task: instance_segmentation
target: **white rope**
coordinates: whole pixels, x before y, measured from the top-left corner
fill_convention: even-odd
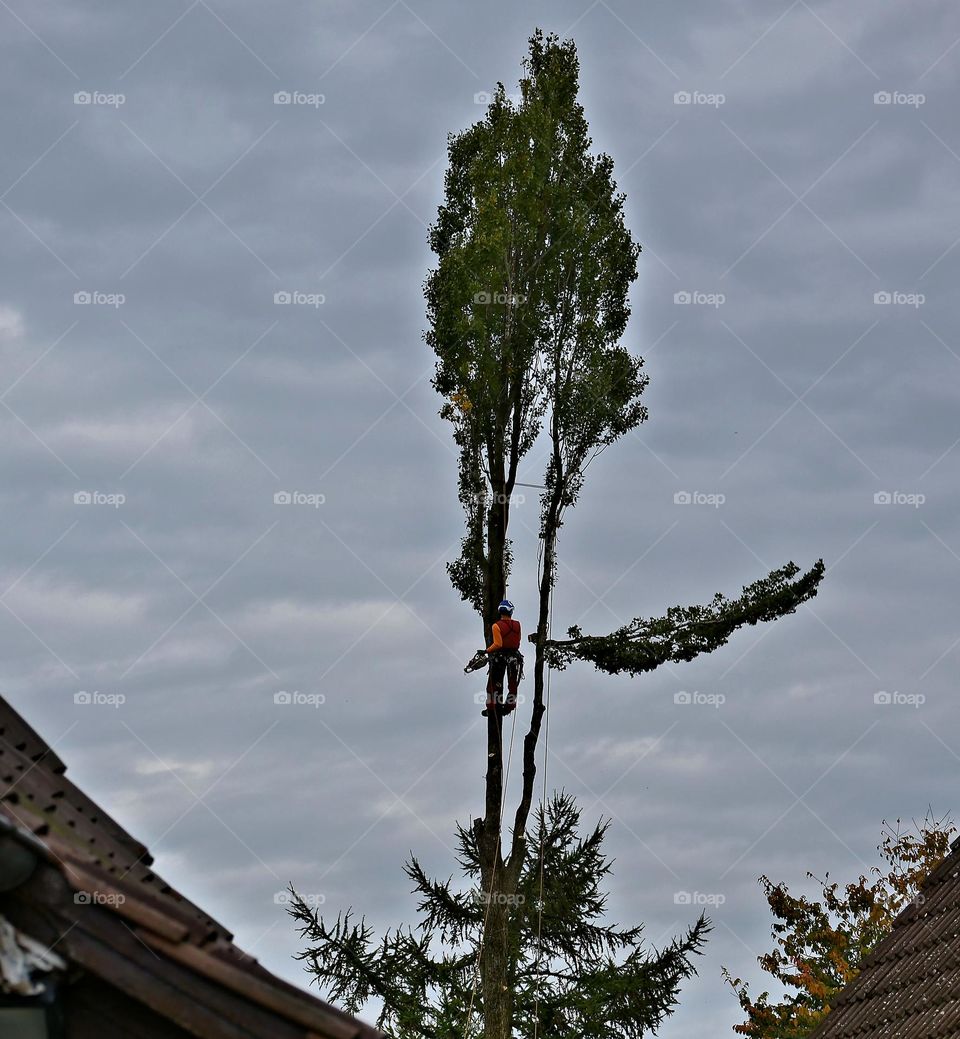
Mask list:
[[[539,860],[539,886],[537,932],[537,957],[535,969],[539,969],[542,957],[542,925],[544,878],[544,842],[546,826],[547,768],[548,757],[550,692],[552,669],[548,661],[547,668],[543,762],[542,768],[543,774],[541,810],[541,826]],[[535,977],[534,1006],[534,1026],[533,1039],[537,1039],[539,1022],[539,981]],[[552,631],[553,601],[551,593],[550,619],[549,624]]]

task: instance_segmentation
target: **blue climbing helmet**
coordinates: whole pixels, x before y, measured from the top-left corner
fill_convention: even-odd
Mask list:
[[[500,603],[498,608],[499,612],[505,612],[512,615],[514,609],[514,605],[509,599],[503,599]]]

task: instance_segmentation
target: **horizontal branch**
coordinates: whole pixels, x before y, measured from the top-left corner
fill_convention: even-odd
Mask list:
[[[823,561],[819,560],[805,574],[792,562],[744,588],[740,598],[731,600],[718,593],[709,604],[671,608],[660,618],[635,618],[626,625],[605,636],[584,635],[578,627],[569,628],[567,640],[547,640],[544,647],[550,667],[562,669],[573,660],[590,661],[599,670],[612,674],[626,673],[633,675],[651,671],[665,663],[689,661],[702,653],[710,652],[725,644],[733,632],[743,626],[771,621],[794,612],[799,605],[815,596],[825,571]]]

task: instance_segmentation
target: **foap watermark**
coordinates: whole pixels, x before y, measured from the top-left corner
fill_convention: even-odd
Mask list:
[[[875,305],[909,306],[917,309],[926,303],[926,297],[923,293],[883,290],[874,293],[873,300]]]
[[[121,906],[126,902],[126,896],[119,892],[83,891],[76,891],[73,897],[74,904],[83,905],[108,906],[112,907]]]
[[[674,694],[673,699],[674,704],[681,705],[709,706],[717,709],[727,702],[724,694],[718,693],[713,694],[700,692],[696,690],[692,691],[680,690]]]
[[[498,304],[515,306],[520,305],[526,302],[527,297],[522,294],[482,291],[479,291],[473,295],[473,302],[479,304]]]
[[[502,892],[489,892],[478,889],[471,889],[470,896],[474,903],[482,905],[496,905],[521,906],[525,904],[527,898],[522,894],[510,894]]]
[[[486,91],[479,91],[473,94],[474,104],[480,104],[487,105],[491,103],[496,95],[492,92]],[[522,93],[504,93],[504,99],[507,103],[518,105],[522,103],[523,99]]]
[[[697,891],[679,891],[674,893],[673,900],[675,905],[694,906],[710,906],[719,907],[726,903],[726,896],[721,893],[705,893]]]
[[[316,908],[325,904],[325,894],[316,892],[297,892],[295,897],[290,891],[285,890],[274,893],[273,898],[274,905],[288,906],[293,905],[296,899],[311,908]]]
[[[681,505],[704,505],[718,508],[725,503],[727,497],[722,493],[710,493],[698,491],[679,491],[674,493],[673,498],[674,504]]]
[[[276,105],[310,107],[317,109],[325,103],[325,95],[321,93],[295,90],[282,90],[273,93],[273,103]]]
[[[273,301],[275,305],[307,306],[317,309],[325,303],[325,295],[321,293],[308,293],[300,291],[290,291],[282,290],[273,293]]]
[[[926,496],[922,493],[895,491],[879,491],[874,493],[873,498],[874,504],[883,506],[890,505],[904,505],[918,508],[926,502]]]
[[[726,95],[722,93],[713,93],[696,90],[692,91],[681,90],[674,93],[673,100],[675,105],[701,106],[717,108],[726,103]]]
[[[278,491],[273,494],[273,502],[277,505],[288,505],[309,506],[317,509],[326,502],[325,494],[297,491]]]
[[[85,490],[75,492],[73,496],[73,504],[81,505],[108,506],[118,508],[126,502],[126,496],[122,493],[109,493]]]
[[[709,306],[717,309],[727,301],[724,293],[709,293],[697,290],[682,290],[674,293],[673,299],[674,305]]]
[[[73,303],[77,305],[106,306],[118,309],[127,301],[124,293],[109,293],[98,291],[81,290],[73,293]]]
[[[94,90],[90,91],[83,90],[73,93],[73,104],[78,105],[108,107],[118,108],[126,102],[126,96],[122,93],[112,93]]]
[[[474,694],[473,698],[473,702],[478,705],[486,705],[487,701],[487,694],[485,691],[481,691]],[[523,693],[518,693],[515,698],[515,702],[517,706],[521,706],[525,704],[526,698]]]
[[[290,691],[280,690],[273,694],[273,702],[277,705],[306,706],[317,708],[325,703],[325,693],[304,693],[297,690]]]
[[[923,705],[926,701],[926,695],[918,693],[906,693],[896,690],[891,691],[881,690],[873,694],[873,701],[875,705],[907,706],[916,709]]]
[[[470,495],[471,500],[478,503],[494,505],[521,505],[525,503],[526,499],[524,494],[520,493],[513,493],[507,494],[500,492],[494,493],[485,491],[481,491]]]
[[[890,91],[882,90],[874,93],[873,100],[875,105],[892,106],[901,106],[918,108],[926,103],[926,95],[922,93],[912,93],[900,91]]]
[[[127,701],[124,693],[105,693],[98,690],[91,691],[81,690],[74,693],[73,700],[76,705],[93,706],[108,706],[117,709]]]

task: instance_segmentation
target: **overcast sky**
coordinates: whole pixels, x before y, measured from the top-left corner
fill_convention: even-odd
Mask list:
[[[498,79],[514,92],[527,39],[536,25],[576,39],[582,62],[582,97],[596,147],[612,154],[630,228],[643,247],[626,344],[647,359],[649,421],[599,459],[562,534],[556,625],[603,633],[631,618],[729,593],[788,561],[829,566],[819,597],[792,617],[737,634],[721,652],[632,681],[573,666],[552,683],[547,784],[577,795],[587,824],[610,817],[611,917],[663,943],[708,904],[716,929],[665,1039],[729,1034],[739,1014],[719,970],[757,979],[771,924],[756,877],[803,886],[805,869],[851,879],[874,864],[882,820],[956,811],[960,752],[954,676],[960,654],[960,537],[957,278],[960,265],[960,126],[956,114],[960,10],[951,3],[629,3],[619,0],[471,4],[424,0],[303,3],[0,1],[0,165],[3,535],[0,629],[2,692],[68,763],[71,777],[154,851],[158,872],[217,917],[268,967],[301,984],[297,936],[273,896],[291,881],[333,913],[352,904],[378,928],[415,921],[402,861],[411,849],[439,876],[453,873],[452,827],[481,811],[486,739],[475,698],[483,677],[460,672],[481,634],[444,575],[461,533],[452,438],[437,416],[420,286],[431,261],[425,235],[441,197],[447,133],[470,125]],[[533,616],[537,504],[532,497],[514,512],[518,569],[510,590],[521,623]],[[543,454],[533,451],[520,479],[540,482]],[[274,703],[280,690],[317,703]],[[75,703],[81,690],[116,703]]]

